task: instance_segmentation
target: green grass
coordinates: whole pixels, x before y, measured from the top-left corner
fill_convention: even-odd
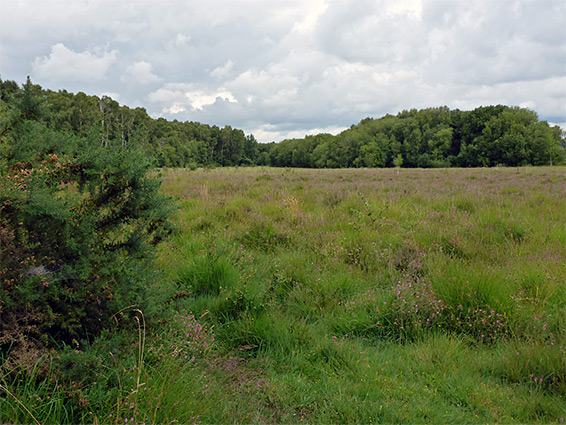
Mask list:
[[[565,198],[566,168],[530,168],[525,169],[369,170],[287,170],[266,168],[163,171],[163,191],[178,198],[180,207],[175,216],[178,232],[160,247],[158,262],[163,272],[155,287],[156,310],[143,334],[133,311],[117,319],[116,330],[75,352],[71,347],[52,369],[41,376],[20,375],[3,365],[0,392],[0,422],[33,422],[30,413],[41,422],[80,423],[123,423],[133,417],[136,423],[446,423],[560,423],[566,420],[566,243]]]

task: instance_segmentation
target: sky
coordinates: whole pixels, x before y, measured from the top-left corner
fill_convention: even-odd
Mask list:
[[[377,118],[407,109],[446,106],[452,109],[470,110],[480,106],[500,104],[530,108],[538,113],[539,118],[566,129],[566,0],[553,0],[131,0],[0,0],[0,78],[23,84],[27,76],[42,88],[109,97],[128,107],[144,107],[151,116],[239,128],[263,143],[325,132],[335,134],[367,117]]]

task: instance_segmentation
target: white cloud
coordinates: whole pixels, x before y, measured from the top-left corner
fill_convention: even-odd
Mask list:
[[[216,79],[223,79],[227,77],[231,74],[234,67],[234,63],[229,59],[225,62],[225,64],[221,66],[216,68],[211,72],[211,76]]]
[[[282,106],[277,99],[281,101],[288,102],[292,101],[292,95],[297,93],[298,78],[286,69],[284,65],[280,64],[274,64],[263,70],[251,69],[242,73],[235,79],[227,84],[227,87],[235,93],[245,94],[245,99],[257,99],[262,106]],[[285,99],[280,98],[285,92],[287,94]]]
[[[322,16],[329,6],[325,0],[312,0],[304,2],[304,6],[305,8],[304,13],[301,19],[293,24],[291,33],[300,34],[311,34],[315,31],[318,19]]]
[[[308,135],[314,135],[322,133],[327,133],[335,135],[345,130],[348,127],[342,127],[332,126],[321,128],[299,128],[289,131],[282,131],[278,126],[270,125],[263,125],[254,128],[250,128],[250,133],[254,134],[255,139],[262,142],[277,141],[285,139],[302,138]]]
[[[165,85],[161,88],[153,92],[148,95],[148,100],[153,103],[161,105],[162,111],[167,113],[176,114],[188,111],[201,111],[206,107],[222,101],[233,103],[238,103],[231,92],[223,88],[219,88],[211,91],[195,90],[194,85],[190,84],[175,83]]]
[[[563,97],[566,93],[566,76],[555,77],[533,81],[509,82],[491,85],[482,85],[466,87],[461,87],[452,90],[451,96],[454,100],[455,107],[465,109],[470,109],[482,105],[497,104],[497,103],[516,106],[527,105],[536,105],[536,111],[541,115],[556,118],[561,117],[566,118],[566,104]],[[544,99],[543,103],[538,99]]]
[[[185,94],[191,106],[195,110],[203,110],[203,108],[207,106],[212,105],[218,100],[222,101],[226,101],[236,103],[236,100],[230,92],[222,89],[208,93],[201,91],[196,91],[186,92]]]
[[[163,80],[152,72],[152,64],[148,62],[144,61],[140,61],[134,63],[126,68],[126,73],[121,77],[121,81],[134,83],[141,84],[146,84],[157,83]]]
[[[423,0],[398,0],[396,1],[386,2],[385,5],[389,13],[396,14],[405,14],[413,18],[417,19],[421,19],[422,16]]]
[[[32,70],[33,68],[32,76],[50,81],[80,81],[89,82],[101,80],[105,78],[110,67],[115,62],[117,55],[116,49],[109,52],[99,50],[94,52],[86,51],[78,53],[68,49],[63,43],[59,43],[52,46],[49,56],[34,59]]]
[[[190,42],[191,38],[190,36],[187,36],[183,34],[179,33],[176,37],[174,43],[177,46],[182,46],[186,45]]]
[[[160,105],[162,112],[176,114],[186,111],[188,105],[185,93],[181,88],[174,84],[166,84],[165,86],[149,94],[148,99],[150,103],[154,103]]]
[[[106,96],[118,102],[118,100],[119,102],[121,97],[119,93],[115,92],[102,92],[97,95],[101,98],[105,96]]]

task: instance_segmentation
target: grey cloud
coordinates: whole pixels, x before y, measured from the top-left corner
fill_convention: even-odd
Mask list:
[[[199,121],[221,126],[228,124],[257,134],[262,141],[303,135],[315,130],[338,131],[368,116],[379,116],[408,108],[446,105],[463,109],[497,103],[532,106],[545,119],[566,123],[566,37],[563,28],[566,17],[566,5],[563,0],[516,1],[480,0],[288,0],[280,3],[257,0],[211,0],[204,2],[181,0],[146,1],[70,0],[28,0],[24,3],[4,1],[2,21],[0,27],[0,71],[2,78],[24,82],[27,75],[47,88],[81,91],[91,94],[116,93],[123,104],[145,107],[154,116]]]
[[[386,63],[392,66],[402,63],[406,65],[417,63],[422,56],[422,27],[420,21],[416,15],[407,10],[403,13],[391,13],[386,6],[392,2],[376,1],[356,1],[355,3],[341,0],[341,7],[329,7],[328,11],[321,19],[320,29],[317,34],[321,49],[346,61],[358,61],[368,64],[381,64]]]
[[[544,32],[559,34],[564,23],[564,7],[556,8],[557,2],[496,2],[490,1],[466,2],[466,6],[461,6],[455,2],[446,1],[425,2],[423,17],[429,35],[435,33],[443,38],[443,47],[435,59],[427,61],[426,77],[433,80],[450,81],[457,83],[468,82],[474,84],[494,84],[512,81],[521,81],[534,80],[560,74],[566,59],[566,48],[564,37],[560,43],[550,42],[543,45],[540,41],[540,34]],[[561,26],[557,17],[562,16]]]

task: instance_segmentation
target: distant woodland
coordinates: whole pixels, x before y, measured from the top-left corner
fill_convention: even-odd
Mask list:
[[[169,121],[163,118],[152,119],[145,109],[124,107],[109,97],[89,96],[81,92],[74,94],[63,90],[55,92],[34,84],[29,79],[21,86],[13,81],[0,81],[0,137],[5,138],[20,119],[32,119],[41,123],[51,131],[68,134],[79,138],[90,138],[103,145],[119,145],[137,148],[153,158],[158,167],[248,166],[259,165],[283,167],[327,168],[370,167],[479,167],[537,165],[554,165],[566,162],[566,136],[560,128],[539,120],[537,112],[524,108],[500,105],[479,107],[471,111],[452,110],[445,106],[419,110],[413,109],[379,118],[366,118],[337,135],[321,134],[266,144],[258,143],[254,137],[228,125],[222,127],[194,122]]]

